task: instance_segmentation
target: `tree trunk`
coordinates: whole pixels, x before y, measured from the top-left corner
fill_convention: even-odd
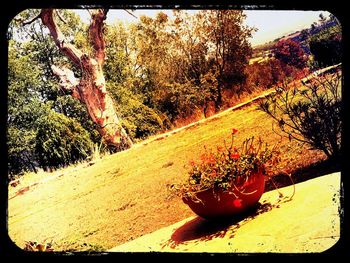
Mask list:
[[[26,160],[27,162],[31,167],[35,173],[36,174],[37,174],[37,170],[34,164],[33,163],[33,162],[27,154],[25,154]]]
[[[97,128],[100,134],[107,144],[113,149],[117,151],[123,150],[132,147],[132,142],[121,125],[120,121],[115,111],[113,101],[106,90],[106,85],[102,68],[105,58],[105,44],[103,34],[104,21],[106,18],[107,10],[102,9],[94,10],[91,15],[91,23],[89,29],[89,39],[94,52],[93,56],[89,56],[78,49],[67,41],[54,20],[55,9],[42,9],[40,16],[42,22],[49,30],[58,48],[77,66],[81,69],[82,73],[81,79],[75,78],[74,74],[70,69],[63,67],[52,66],[52,70],[60,79],[60,84],[62,88],[85,105],[92,120],[97,124]]]

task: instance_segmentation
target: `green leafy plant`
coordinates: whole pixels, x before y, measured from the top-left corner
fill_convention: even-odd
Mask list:
[[[275,146],[270,148],[267,143],[264,143],[260,137],[257,141],[253,136],[245,140],[240,148],[234,147],[234,138],[237,130],[232,128],[231,141],[229,146],[224,140],[224,146],[218,146],[215,152],[205,148],[205,153],[201,155],[199,162],[189,161],[190,167],[187,180],[184,183],[171,185],[171,189],[174,193],[183,197],[189,197],[193,198],[197,192],[213,188],[225,191],[229,191],[235,187],[235,183],[237,179],[247,180],[253,173],[261,172],[265,175],[268,175],[268,169],[274,166],[278,159],[279,154]]]
[[[266,99],[260,103],[259,108],[265,112],[273,118],[280,129],[273,128],[276,133],[281,132],[290,139],[294,139],[300,142],[307,143],[315,149],[322,150],[328,158],[336,158],[340,156],[341,148],[341,128],[342,124],[341,115],[341,71],[310,79],[306,79],[305,86],[289,88],[287,85],[277,88],[275,95]]]
[[[77,163],[79,161],[87,159],[92,154],[93,145],[88,132],[76,121],[67,117],[62,114],[53,111],[52,110],[48,116],[43,116],[39,121],[39,127],[36,136],[36,142],[35,149],[38,156],[39,164],[44,168],[57,168],[66,166],[73,163]]]
[[[328,27],[323,29],[319,32],[311,37],[307,40],[310,50],[314,57],[314,63],[316,67],[323,67],[333,65],[342,62],[342,30],[340,24],[336,23],[334,26]]]

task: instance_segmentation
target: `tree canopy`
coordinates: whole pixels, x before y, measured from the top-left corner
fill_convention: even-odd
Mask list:
[[[118,22],[112,25],[105,25],[97,34],[103,34],[105,53],[100,56],[97,48],[91,40],[92,27],[83,23],[75,13],[69,10],[61,10],[54,19],[68,45],[83,51],[86,56],[104,60],[101,67],[104,77],[107,91],[113,102],[114,109],[120,117],[121,125],[133,141],[143,140],[148,136],[174,127],[187,118],[198,118],[198,114],[208,115],[208,108],[212,107],[216,112],[226,105],[230,98],[225,92],[240,93],[247,77],[245,69],[251,55],[251,47],[248,40],[254,29],[243,25],[245,16],[242,10],[201,10],[192,16],[183,10],[176,10],[171,18],[161,11],[154,18],[143,16],[137,22],[127,25]],[[89,157],[95,144],[107,146],[101,135],[98,124],[91,117],[91,113],[81,100],[74,99],[72,92],[62,86],[62,78],[57,76],[71,72],[76,80],[84,79],[85,74],[75,60],[63,55],[57,39],[52,39],[52,28],[48,31],[47,22],[33,19],[39,15],[40,10],[26,10],[18,15],[10,24],[8,33],[9,45],[8,127],[7,131],[9,151],[9,173],[14,174],[28,170],[35,170],[40,167],[47,168],[57,168]],[[22,23],[30,19],[32,23]]]

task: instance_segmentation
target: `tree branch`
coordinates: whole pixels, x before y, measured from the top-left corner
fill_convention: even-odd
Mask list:
[[[125,11],[132,16],[137,19],[139,18],[136,16],[131,12],[126,9],[123,10]]]
[[[92,21],[89,28],[89,33],[90,43],[94,49],[94,52],[95,58],[101,67],[103,65],[105,58],[105,43],[103,35],[104,25],[104,21],[106,18],[106,14],[107,16],[108,9],[99,9],[91,13],[91,15]]]
[[[65,67],[60,68],[52,64],[51,68],[54,74],[59,77],[60,81],[60,87],[74,97],[81,101],[82,99],[79,92],[78,86],[80,82],[79,79],[75,78],[73,71]]]
[[[57,15],[64,24],[67,24],[67,21],[66,21],[58,10],[56,10],[56,13]]]
[[[40,18],[41,14],[40,12],[38,15],[31,19],[24,21],[20,20],[20,21],[22,24],[24,26],[32,23],[36,20]]]
[[[81,57],[83,54],[83,52],[76,48],[74,45],[70,44],[61,31],[57,25],[54,20],[53,13],[54,9],[42,9],[40,15],[43,24],[49,29],[50,33],[53,38],[55,43],[60,50],[69,58],[71,59],[73,63],[80,67],[81,61]]]

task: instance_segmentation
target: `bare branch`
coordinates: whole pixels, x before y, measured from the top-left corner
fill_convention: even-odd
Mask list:
[[[133,14],[133,13],[126,9],[123,10],[125,11],[132,16],[137,19],[139,18]]]
[[[109,10],[108,8],[103,8],[105,9],[102,9],[103,14],[104,12],[105,20],[107,15],[107,14]]]
[[[57,10],[55,10],[57,15],[64,24],[67,24],[67,22],[63,17],[61,13]]]
[[[49,29],[50,33],[53,38],[55,43],[58,47],[67,57],[71,59],[73,63],[80,67],[81,61],[81,57],[83,53],[73,45],[69,43],[69,42],[65,37],[58,26],[57,25],[54,20],[53,13],[54,9],[42,9],[40,16],[43,24]]]
[[[33,18],[23,21],[22,19],[13,19],[16,21],[20,22],[22,25],[23,26],[33,23],[34,21],[40,18],[41,14],[40,12],[38,15]]]

